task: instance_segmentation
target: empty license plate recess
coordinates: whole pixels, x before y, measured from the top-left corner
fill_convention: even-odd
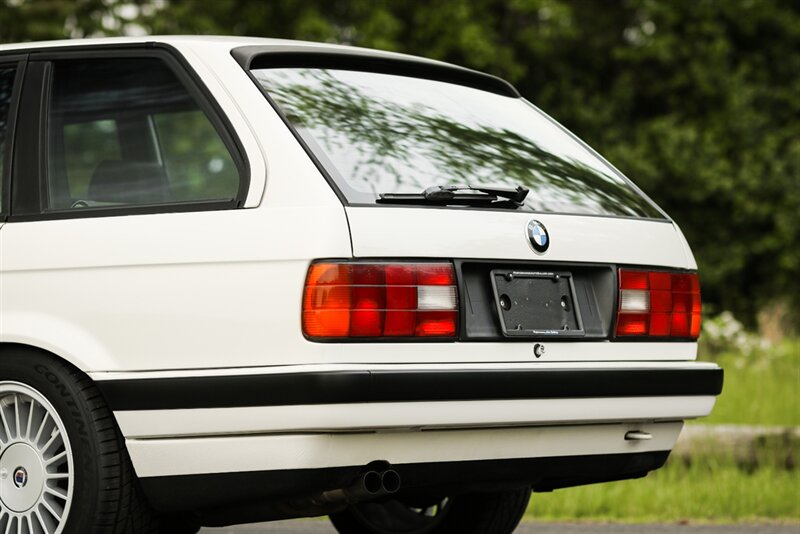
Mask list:
[[[491,271],[492,286],[503,333],[509,337],[582,337],[584,332],[579,310],[575,297],[574,285],[571,273],[563,271],[526,271],[497,269]]]

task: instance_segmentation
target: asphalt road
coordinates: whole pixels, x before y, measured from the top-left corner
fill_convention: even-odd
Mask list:
[[[525,522],[517,529],[516,534],[676,534],[800,534],[800,524],[790,525],[683,525],[679,524],[653,525],[587,524]],[[335,530],[324,520],[299,520],[282,522],[215,529],[203,529],[200,534],[336,534]]]

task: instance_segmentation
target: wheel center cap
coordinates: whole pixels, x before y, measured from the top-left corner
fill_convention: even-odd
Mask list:
[[[27,471],[24,467],[20,466],[15,469],[14,474],[14,485],[18,488],[23,488],[27,485],[28,479],[28,475]]]
[[[45,479],[45,470],[39,452],[33,447],[26,443],[16,443],[7,447],[0,456],[0,470],[5,476],[0,477],[0,504],[16,513],[23,513],[31,509],[38,501],[44,489]]]

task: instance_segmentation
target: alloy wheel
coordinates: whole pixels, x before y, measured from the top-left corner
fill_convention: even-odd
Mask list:
[[[60,534],[63,530],[69,513],[74,487],[74,461],[69,439],[62,421],[52,404],[39,392],[27,385],[16,382],[0,382],[0,534]]]

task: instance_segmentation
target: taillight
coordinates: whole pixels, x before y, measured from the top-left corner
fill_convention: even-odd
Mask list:
[[[309,269],[304,292],[302,323],[304,335],[312,339],[381,338],[413,338],[417,337],[454,338],[457,331],[458,311],[455,275],[453,265],[449,263],[346,263],[323,262],[312,264]]]
[[[617,337],[632,336],[687,338],[699,338],[701,321],[701,307],[699,277],[696,273],[681,273],[619,269],[619,299],[616,332]]]

